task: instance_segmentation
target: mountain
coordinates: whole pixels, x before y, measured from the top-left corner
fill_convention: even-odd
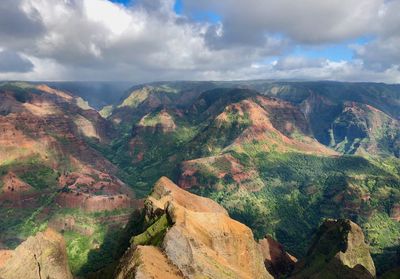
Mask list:
[[[303,257],[310,242],[309,236],[323,218],[348,218],[360,224],[371,244],[374,258],[383,271],[391,265],[385,257],[395,257],[400,229],[398,219],[400,174],[398,149],[399,145],[399,130],[400,87],[395,85],[359,83],[313,82],[281,82],[251,81],[246,82],[232,82],[194,83],[192,90],[189,83],[158,83],[137,87],[113,110],[108,118],[114,123],[121,136],[110,145],[93,146],[127,173],[138,195],[145,196],[155,181],[162,175],[170,176],[180,187],[213,199],[224,206],[233,217],[251,227],[258,239],[268,233],[277,238],[293,255]]]
[[[261,252],[249,228],[230,218],[225,210],[215,202],[186,192],[166,178],[161,178],[156,184],[152,193],[145,202],[144,217],[147,229],[142,233],[132,238],[133,248],[125,254],[116,272],[116,278],[127,278],[129,274],[135,274],[136,278],[150,278],[153,274],[158,278],[164,278],[157,268],[159,259],[167,266],[166,270],[174,273],[174,278],[274,278],[265,270]],[[162,246],[160,248],[150,249],[144,245]]]
[[[119,179],[118,175],[121,170],[88,145],[89,140],[108,144],[117,133],[111,124],[100,116],[97,111],[82,106],[81,100],[77,97],[65,92],[47,86],[23,83],[5,83],[0,86],[0,204],[1,211],[0,232],[0,247],[13,248],[29,236],[48,226],[60,231],[68,230],[72,237],[67,237],[68,254],[78,261],[73,269],[79,268],[79,257],[86,262],[86,255],[91,249],[104,241],[104,236],[110,224],[123,226],[128,220],[133,207],[138,203],[131,188]],[[94,243],[78,247],[77,239]],[[111,212],[102,217],[104,210]],[[74,249],[75,256],[70,255]]]
[[[375,267],[369,252],[369,248],[364,241],[364,236],[360,227],[354,223],[348,220],[326,220],[320,227],[315,236],[313,242],[304,259],[298,263],[291,277],[296,278],[375,278]]]
[[[167,178],[161,177],[144,203],[144,209],[137,210],[133,235],[130,241],[131,245],[125,252],[123,256],[105,269],[90,275],[90,278],[213,278],[288,278],[321,278],[328,275],[332,278],[375,278],[375,268],[367,246],[364,241],[364,236],[360,227],[348,220],[327,220],[321,225],[305,258],[298,261],[285,251],[283,246],[268,236],[257,243],[250,228],[230,218],[226,210],[212,200],[192,194],[180,188]],[[26,240],[13,251],[0,251],[0,278],[72,278],[68,265],[65,244],[62,236],[50,228]]]
[[[71,270],[74,275],[86,276],[101,269],[107,274],[114,271],[116,263],[127,247],[130,236],[135,235],[132,246],[119,263],[121,277],[141,269],[145,274],[155,264],[171,270],[171,279],[208,269],[211,274],[213,266],[188,263],[192,268],[188,271],[179,257],[175,258],[175,268],[170,266],[170,256],[160,243],[166,240],[164,233],[175,226],[171,221],[159,197],[158,189],[169,186],[193,203],[197,199],[172,187],[173,183],[183,189],[212,200],[205,203],[214,210],[223,206],[225,214],[209,214],[210,220],[204,217],[207,209],[188,209],[197,213],[193,216],[184,209],[182,214],[193,217],[192,227],[179,226],[179,239],[194,238],[199,248],[224,229],[213,223],[206,227],[197,220],[209,222],[228,219],[227,224],[238,222],[251,229],[252,237],[246,229],[247,243],[259,242],[261,259],[271,276],[318,274],[297,266],[305,262],[308,267],[320,252],[309,248],[315,241],[310,236],[316,234],[321,223],[333,228],[349,227],[341,222],[331,224],[325,219],[348,220],[359,225],[370,248],[378,275],[395,267],[400,235],[400,177],[399,136],[400,86],[370,83],[308,82],[259,81],[228,82],[159,82],[133,86],[123,94],[119,90],[113,99],[105,99],[99,106],[85,100],[86,85],[77,84],[63,91],[63,84],[2,83],[0,89],[0,128],[4,131],[0,136],[0,161],[0,179],[3,191],[0,195],[2,214],[0,240],[3,248],[13,249],[29,236],[50,227],[64,235]],[[218,270],[237,270],[236,259],[222,260],[221,255],[229,255],[224,249],[218,252],[218,257],[211,260],[220,263]],[[348,251],[338,244],[340,248],[335,254],[323,256],[335,267],[338,263],[335,256]],[[369,276],[353,266],[344,273]],[[134,210],[143,206],[143,200],[150,194],[144,203],[145,214]],[[156,209],[149,205],[150,201],[162,204]],[[200,248],[199,257],[202,262],[207,258]],[[185,207],[185,201],[178,198],[178,207]],[[206,251],[210,256],[218,246]],[[163,179],[159,181],[162,176],[170,177],[173,182]],[[360,237],[359,229],[349,226]],[[373,275],[372,269],[362,264]],[[236,247],[234,241],[228,247]]]
[[[74,82],[44,82],[49,86],[63,91],[70,92],[88,102],[88,106],[89,105],[97,110],[100,110],[104,107],[119,103],[120,99],[125,95],[132,85],[130,82]]]
[[[225,209],[210,199],[194,195],[180,188],[167,178],[163,177],[154,186],[153,190],[146,200],[135,227],[136,231],[131,239],[131,244],[120,260],[106,270],[101,271],[92,278],[237,278],[329,278],[321,276],[328,275],[332,278],[375,278],[375,268],[360,227],[348,220],[325,220],[320,227],[305,258],[296,263],[296,259],[285,251],[283,246],[268,236],[257,243],[248,227],[230,218]]]

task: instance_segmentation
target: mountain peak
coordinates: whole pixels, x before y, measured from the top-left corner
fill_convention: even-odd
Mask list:
[[[189,193],[180,188],[167,178],[163,177],[155,184],[153,192],[145,202],[145,220],[152,220],[150,225],[145,232],[133,238],[133,244],[140,245],[147,243],[157,243],[170,264],[174,266],[187,278],[197,278],[202,275],[211,278],[273,278],[265,269],[260,249],[253,237],[251,230],[246,226],[231,219],[223,208],[212,201]],[[127,262],[135,261],[135,252],[127,252],[117,270],[117,278],[124,278],[128,272],[138,272],[133,269],[127,270],[124,266]],[[142,253],[142,259],[148,258],[143,253],[154,253],[162,258],[157,250],[135,246],[130,249],[136,249],[136,253]],[[155,242],[151,239],[157,237],[160,241]]]

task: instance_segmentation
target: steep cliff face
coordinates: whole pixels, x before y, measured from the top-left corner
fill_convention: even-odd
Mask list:
[[[319,229],[309,250],[306,257],[298,263],[292,277],[299,278],[374,278],[376,274],[375,267],[370,254],[368,245],[365,242],[363,233],[360,227],[354,223],[348,220],[338,219],[340,220],[328,220],[323,223]]]
[[[117,177],[120,173],[118,168],[92,147],[94,143],[108,144],[115,135],[113,125],[103,118],[83,101],[70,93],[43,85],[10,82],[0,84],[0,247],[13,248],[55,220],[74,217],[77,226],[53,226],[59,231],[65,232],[68,254],[72,270],[76,275],[88,260],[89,251],[103,243],[105,233],[110,229],[117,234],[126,221],[116,218],[129,213],[135,205],[134,192]],[[97,223],[94,217],[94,212],[115,218],[116,222],[112,224]],[[117,249],[113,243],[109,250]],[[95,268],[91,262],[89,268]]]
[[[44,279],[48,278],[61,279],[71,279],[73,278],[68,266],[65,244],[62,236],[51,229],[49,229],[44,232],[40,232],[35,237],[30,237],[13,251],[9,255],[6,260],[2,261],[0,267],[0,278],[5,279],[25,278],[26,279]]]
[[[176,108],[188,107],[203,91],[213,87],[212,82],[176,82],[166,83],[160,82],[151,84],[135,86],[122,98],[122,102],[118,105],[110,109],[110,114],[108,118],[116,124],[122,124],[126,125],[128,123],[133,124],[132,122],[140,119],[147,114],[161,107]]]
[[[160,261],[162,266],[174,266],[170,270],[174,271],[171,278],[181,278],[182,275],[187,278],[273,278],[266,270],[263,261],[263,257],[259,246],[254,239],[250,229],[244,225],[231,219],[223,208],[211,200],[191,194],[181,189],[166,178],[161,178],[156,184],[152,193],[145,202],[145,220],[149,225],[146,231],[139,235],[132,238],[133,245],[120,263],[116,273],[117,278],[127,278],[125,274],[134,274],[135,278],[151,278],[152,271],[145,267],[150,266],[152,261]],[[150,248],[139,245],[157,245],[161,248]],[[149,253],[155,254],[150,258]]]
[[[120,260],[112,278],[124,279],[129,278],[254,278],[354,278],[364,279],[375,278],[375,267],[370,254],[368,245],[364,241],[364,236],[360,227],[349,220],[342,219],[336,220],[330,219],[325,221],[318,230],[306,256],[299,261],[285,250],[281,244],[268,235],[257,243],[248,227],[230,218],[225,209],[212,200],[192,194],[176,186],[172,181],[164,177],[156,183],[150,196],[146,199],[139,227],[143,226],[138,234],[132,237],[131,246]]]
[[[210,115],[209,123],[193,140],[188,149],[192,152],[201,157],[196,159],[185,161],[181,164],[181,175],[179,179],[179,185],[185,188],[200,187],[211,185],[224,180],[239,184],[252,191],[259,191],[264,187],[259,171],[254,163],[242,164],[238,158],[234,158],[231,153],[244,153],[250,149],[252,153],[271,152],[283,153],[300,152],[306,154],[322,156],[335,156],[337,153],[316,141],[310,134],[310,129],[304,116],[299,109],[287,102],[273,98],[261,96],[252,91],[246,90],[228,91],[226,95],[232,94],[231,98],[240,101],[223,107],[219,106],[224,98],[211,101],[204,97],[209,103],[203,107],[197,104],[197,110],[204,110],[203,114]],[[211,177],[213,181],[206,181],[205,177]],[[215,156],[205,156],[211,154]]]
[[[7,201],[32,199],[32,193],[45,191],[54,192],[64,187],[64,192],[59,199],[62,206],[74,207],[72,202],[79,194],[86,195],[85,200],[97,202],[101,196],[107,198],[115,198],[116,201],[127,200],[121,203],[100,201],[103,205],[96,210],[107,209],[107,203],[111,210],[129,205],[132,195],[125,184],[115,177],[119,169],[88,145],[87,139],[105,143],[109,142],[114,133],[112,126],[92,109],[79,106],[79,99],[69,93],[51,88],[46,85],[39,85],[20,83],[6,83],[0,87],[0,205]],[[6,207],[14,207],[9,202]]]
[[[362,154],[379,155],[400,157],[400,123],[397,119],[393,118],[381,111],[369,105],[353,102],[346,102],[343,107],[342,111],[335,119],[331,125],[331,134],[330,145],[340,152]]]
[[[291,273],[295,266],[297,259],[284,250],[283,245],[279,243],[270,236],[266,236],[266,237],[260,240],[259,242],[264,259],[264,262],[267,269],[275,278],[279,278],[283,276]]]
[[[260,238],[267,234],[274,235],[292,253],[300,258],[305,254],[312,231],[324,217],[337,218],[342,216],[359,221],[373,250],[374,258],[378,255],[390,266],[400,234],[399,177],[399,156],[399,94],[384,85],[351,85],[299,83],[274,87],[267,91],[252,84],[186,83],[160,83],[135,87],[122,103],[110,109],[109,122],[69,93],[46,86],[24,85],[0,86],[0,217],[0,247],[13,247],[47,222],[65,234],[74,274],[86,263],[89,250],[96,253],[104,238],[105,227],[96,224],[101,217],[119,220],[125,225],[131,207],[136,205],[133,194],[145,196],[158,178],[164,175],[171,177],[183,188],[213,199],[225,207],[232,217],[252,228],[255,236]],[[180,202],[161,202],[159,206],[147,206],[146,232],[132,239],[137,248],[131,250],[140,263],[157,257],[156,262],[143,266],[142,271],[154,264],[170,264],[174,260],[181,275],[193,271],[184,269],[193,265],[196,272],[204,265],[213,273],[213,268],[201,262],[210,257],[228,270],[233,270],[238,263],[233,257],[223,256],[235,267],[220,263],[221,253],[230,254],[224,250],[218,250],[217,256],[204,256],[205,248],[188,259],[175,256],[174,247],[205,247],[221,238],[205,225],[235,237],[241,230],[239,225],[227,232],[208,218],[227,224],[226,218],[212,215],[220,210],[204,200],[195,202],[201,209],[188,209],[186,201],[196,199],[174,190],[168,194],[161,192],[158,197],[171,196]],[[263,257],[268,269],[280,270],[278,258],[284,260],[283,269],[292,268],[281,246],[269,239],[261,241]],[[117,177],[121,168],[133,187],[132,192]],[[235,251],[244,248],[228,241]],[[118,137],[114,133],[111,122],[119,129]],[[200,261],[200,268],[191,262],[192,258]],[[0,261],[8,257],[8,251],[0,255]],[[91,245],[79,247],[73,245],[87,242]],[[253,88],[267,96],[242,88]],[[202,240],[191,242],[191,234]],[[155,245],[158,249],[148,249],[148,244]],[[189,221],[181,222],[181,214]],[[89,270],[97,271],[100,264]],[[213,244],[212,251],[220,246]]]
[[[119,126],[126,135],[113,146],[109,153],[112,160],[133,177],[136,192],[143,198],[157,179],[162,176],[169,176],[181,187],[195,193],[211,198],[224,206],[234,218],[252,228],[256,237],[260,238],[267,234],[274,235],[292,253],[298,257],[304,256],[310,241],[309,235],[322,218],[347,218],[359,221],[362,228],[373,228],[366,236],[372,247],[374,257],[382,253],[391,256],[387,248],[396,246],[400,230],[398,219],[400,171],[398,158],[399,142],[398,123],[399,99],[398,88],[375,84],[309,83],[272,83],[260,81],[234,84],[230,83],[217,84],[183,101],[186,91],[172,83],[135,92],[115,110],[109,119],[117,119],[122,110],[129,109],[128,116],[136,118],[128,121],[122,117]],[[376,229],[384,222],[386,230]]]
[[[114,133],[112,126],[95,111],[91,109],[83,109],[78,106],[76,98],[68,93],[53,89],[45,85],[20,85],[11,83],[0,86],[0,139],[0,165],[9,165],[8,169],[12,169],[14,165],[34,160],[35,165],[41,163],[56,171],[62,172],[81,171],[86,167],[108,172],[115,175],[117,168],[96,151],[88,145],[86,139],[105,143],[109,142]],[[42,185],[46,188],[51,185]]]

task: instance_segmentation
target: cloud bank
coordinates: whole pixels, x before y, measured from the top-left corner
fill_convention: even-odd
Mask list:
[[[184,0],[182,10],[179,15],[174,8],[175,0],[136,0],[126,6],[106,0],[2,0],[0,4],[0,79],[49,80],[127,80],[136,82],[185,79],[206,80],[254,79],[259,78],[320,79],[364,81],[400,82],[400,19],[398,15],[400,0],[306,0],[302,1],[280,0],[201,0]],[[310,55],[315,48],[324,48],[339,44],[353,53],[352,59]],[[306,53],[298,52],[298,48],[311,50]],[[217,15],[212,18],[203,15]]]

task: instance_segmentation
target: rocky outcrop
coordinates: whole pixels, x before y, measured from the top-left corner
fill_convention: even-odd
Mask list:
[[[118,271],[118,275],[114,278],[118,279],[133,278],[172,279],[182,279],[184,278],[182,274],[179,269],[169,262],[168,258],[163,254],[160,248],[152,246],[137,246],[136,249],[130,249],[124,256],[121,260],[120,268]]]
[[[363,279],[370,278],[375,278],[376,273],[374,264],[371,257],[368,246],[365,242],[363,233],[360,227],[349,220],[338,219],[340,220],[326,220],[320,227],[308,252],[306,257],[298,263],[291,278],[357,278]]]
[[[15,249],[9,257],[4,261],[2,266],[0,266],[0,278],[5,279],[13,279],[18,278],[31,279],[45,279],[49,278],[56,279],[72,279],[72,276],[68,266],[67,257],[64,239],[61,235],[50,229],[40,233],[35,236],[29,238]]]
[[[231,219],[224,208],[209,199],[194,195],[178,187],[167,178],[162,178],[155,184],[152,194],[146,199],[143,214],[143,232],[131,238],[132,245],[121,259],[115,273],[115,278],[280,278],[289,276],[293,278],[375,278],[375,268],[362,232],[359,226],[348,220],[326,220],[318,231],[306,257],[299,262],[295,258],[285,251],[282,245],[268,236],[256,243],[250,229],[244,225]]]
[[[61,207],[72,208],[79,208],[87,212],[110,211],[123,208],[135,207],[138,205],[138,201],[134,197],[134,193],[129,187],[120,180],[106,173],[100,172],[90,168],[86,168],[78,172],[73,172],[60,176],[59,181],[60,187],[63,187],[62,192],[57,195],[56,201]]]
[[[153,114],[148,114],[143,117],[139,122],[137,126],[133,131],[133,135],[137,133],[141,130],[150,131],[148,132],[155,133],[170,133],[174,131],[177,127],[174,121],[173,117],[168,111],[164,109],[157,113]]]
[[[269,236],[266,236],[265,238],[259,241],[259,242],[264,259],[264,263],[267,269],[275,278],[279,278],[284,275],[289,274],[294,268],[295,264],[298,260],[296,258],[285,251],[283,245],[282,245]]]
[[[56,200],[59,205],[66,208],[78,208],[84,210],[85,212],[89,212],[110,211],[118,209],[133,207],[136,205],[135,200],[126,195],[122,194],[114,195],[92,195],[84,193],[76,192],[70,192],[68,193],[62,193],[57,196]]]
[[[135,275],[129,278],[163,278],[162,273],[155,277],[150,277],[151,273],[145,266],[152,266],[151,261],[159,260],[166,266],[173,266],[172,270],[179,270],[179,273],[174,272],[171,278],[181,278],[182,274],[186,278],[273,278],[267,271],[263,263],[263,257],[259,246],[254,239],[251,230],[246,226],[230,218],[225,209],[220,206],[212,200],[194,195],[185,191],[177,186],[167,178],[163,177],[156,184],[152,193],[145,202],[144,217],[145,222],[149,224],[146,231],[132,239],[133,245],[121,261],[116,273],[117,278],[124,278],[127,273]],[[150,244],[160,246],[160,250],[141,246]],[[147,253],[156,254],[152,258]],[[140,270],[148,270],[145,274]]]

